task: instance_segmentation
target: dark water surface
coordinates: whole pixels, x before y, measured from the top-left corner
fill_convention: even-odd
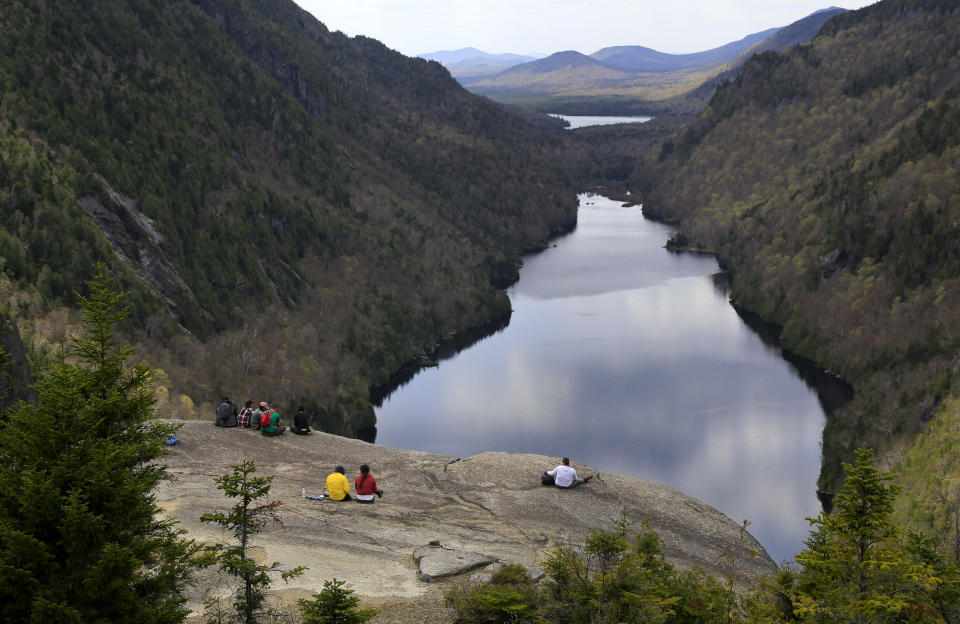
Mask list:
[[[725,281],[713,257],[669,252],[662,248],[671,227],[643,218],[641,209],[596,196],[581,196],[578,227],[548,250],[526,258],[519,282],[508,290],[515,311],[507,327],[432,368],[426,368],[388,397],[377,411],[378,444],[466,456],[486,451],[526,452],[569,457],[596,468],[660,482],[707,502],[738,522],[749,518],[751,530],[776,561],[791,559],[801,548],[809,527],[804,518],[820,511],[816,490],[825,413],[812,384],[830,382],[785,360],[775,343],[753,330],[729,303]]]

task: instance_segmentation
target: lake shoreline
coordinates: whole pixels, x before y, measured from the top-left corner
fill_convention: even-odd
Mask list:
[[[525,256],[521,279],[505,293],[513,310],[507,326],[479,333],[480,342],[465,350],[463,342],[450,349],[450,361],[430,356],[408,371],[409,383],[390,394],[376,410],[378,444],[465,456],[493,449],[513,453],[562,454],[609,471],[660,482],[693,495],[733,516],[751,519],[761,541],[777,560],[790,560],[801,548],[810,528],[802,518],[818,514],[823,505],[816,495],[825,404],[817,388],[822,375],[803,369],[776,345],[777,335],[762,337],[731,304],[729,283],[712,254],[667,252],[662,247],[672,228],[647,217],[624,189],[590,186],[579,196],[579,227],[566,237],[554,239],[547,250]]]

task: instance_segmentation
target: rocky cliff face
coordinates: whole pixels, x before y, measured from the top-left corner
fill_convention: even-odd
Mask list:
[[[178,300],[199,311],[208,321],[212,320],[199,304],[196,295],[181,277],[177,267],[168,259],[162,248],[164,237],[156,228],[154,222],[140,210],[139,202],[116,192],[105,180],[100,179],[105,202],[98,195],[88,195],[81,198],[80,204],[85,214],[95,222],[112,246],[118,259],[133,270],[137,275],[164,303],[171,319],[176,323],[181,317]],[[180,324],[182,331],[189,331]]]
[[[0,317],[0,409],[6,409],[21,400],[29,402],[36,402],[36,397],[32,388],[33,378],[16,325],[8,318]]]
[[[439,607],[439,598],[450,574],[457,578],[456,567],[437,575],[438,559],[463,564],[464,575],[488,562],[518,562],[535,570],[544,553],[562,544],[580,544],[591,527],[608,526],[623,508],[635,520],[649,519],[664,541],[668,560],[681,567],[699,566],[712,574],[735,576],[742,584],[777,569],[760,544],[749,535],[740,542],[740,526],[716,510],[666,486],[575,465],[579,473],[598,475],[585,486],[568,491],[540,486],[538,475],[557,464],[557,458],[489,452],[468,458],[389,448],[327,434],[266,438],[252,430],[215,428],[211,422],[190,421],[180,431],[181,442],[165,461],[176,480],[164,486],[157,499],[195,539],[210,542],[228,539],[217,528],[198,522],[202,513],[230,507],[212,480],[243,459],[254,459],[261,475],[275,475],[270,496],[282,502],[283,529],[270,527],[255,543],[265,560],[310,567],[306,574],[279,589],[291,600],[315,592],[330,578],[345,580],[367,603],[391,609],[388,621],[406,621],[405,610],[417,604],[417,618],[408,621],[452,621],[449,613]],[[352,480],[362,462],[369,464],[385,496],[372,505],[302,499],[301,490],[317,495],[334,466],[343,464]],[[733,566],[723,565],[720,555],[733,555]],[[197,586],[200,591],[213,591],[209,582]],[[428,576],[439,576],[439,580],[424,582]]]

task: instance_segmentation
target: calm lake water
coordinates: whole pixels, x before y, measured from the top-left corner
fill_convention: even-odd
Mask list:
[[[652,117],[641,116],[637,117],[607,116],[571,116],[559,114],[551,114],[551,116],[560,118],[570,122],[568,130],[584,127],[598,125],[607,125],[629,123],[641,123],[649,121]]]
[[[640,207],[626,208],[604,197],[582,195],[577,228],[544,252],[527,257],[518,281],[508,292],[515,311],[507,327],[417,375],[390,395],[377,411],[377,442],[394,447],[446,453],[464,457],[486,451],[526,452],[569,457],[596,468],[663,483],[709,503],[737,522],[750,519],[751,530],[777,562],[792,558],[801,548],[809,527],[803,517],[816,515],[820,508],[815,492],[820,462],[824,409],[812,384],[816,378],[829,384],[831,379],[786,361],[772,339],[752,330],[728,302],[726,281],[713,257],[669,252],[662,248],[671,227],[644,218]]]

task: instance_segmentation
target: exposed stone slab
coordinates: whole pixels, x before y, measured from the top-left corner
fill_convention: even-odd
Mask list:
[[[212,480],[247,458],[256,461],[258,475],[274,476],[269,498],[280,501],[284,527],[269,526],[253,543],[264,551],[264,560],[309,567],[305,574],[273,589],[293,600],[321,590],[326,579],[341,579],[369,604],[407,605],[442,604],[444,579],[422,583],[410,552],[435,540],[449,549],[479,553],[495,561],[521,563],[530,570],[538,568],[546,553],[562,544],[581,545],[594,527],[612,528],[622,508],[636,521],[647,519],[664,541],[667,560],[683,569],[696,565],[710,573],[732,577],[742,586],[761,574],[771,574],[777,569],[758,542],[748,535],[741,541],[740,525],[704,503],[660,484],[603,472],[579,488],[564,490],[540,486],[539,474],[557,465],[557,457],[489,452],[459,460],[455,456],[396,449],[322,433],[305,436],[286,435],[269,438],[251,430],[215,427],[210,421],[187,421],[178,434],[182,442],[164,459],[174,480],[163,484],[157,492],[157,502],[187,530],[190,537],[204,542],[227,541],[231,536],[199,519],[206,512],[228,509],[233,502],[225,499]],[[367,463],[386,495],[371,505],[301,498],[301,489],[313,495],[321,492],[327,475],[338,465],[345,466],[351,482],[361,463]],[[579,474],[597,474],[594,469],[574,463]],[[200,609],[202,596],[191,598],[190,608]],[[377,623],[393,621],[386,612],[377,617]]]
[[[420,581],[429,582],[441,578],[456,576],[487,565],[494,562],[493,558],[477,552],[447,548],[440,546],[429,545],[419,547],[414,550],[413,556],[419,567]]]

